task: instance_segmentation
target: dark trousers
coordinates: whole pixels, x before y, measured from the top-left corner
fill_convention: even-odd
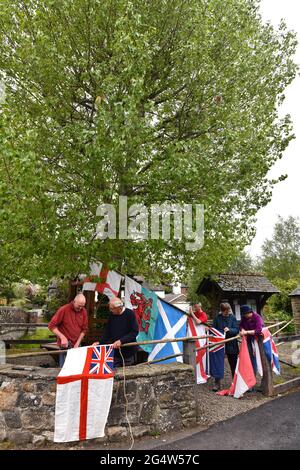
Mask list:
[[[121,367],[123,367],[123,362],[122,358],[118,355],[115,355],[114,360],[114,368]],[[135,361],[135,355],[128,357],[125,358],[124,356],[124,360],[125,366],[129,366],[134,365]]]
[[[257,366],[255,356],[254,358],[253,347],[254,337],[247,336],[247,343],[250,359],[253,367],[254,373],[255,376],[257,372]]]
[[[236,369],[238,355],[236,354],[227,354],[227,358],[230,366],[232,377],[233,378],[235,373],[235,369]]]

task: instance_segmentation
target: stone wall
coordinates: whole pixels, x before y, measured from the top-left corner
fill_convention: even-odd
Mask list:
[[[147,434],[153,435],[196,425],[196,418],[195,381],[192,366],[177,363],[162,365],[147,365],[143,364],[126,368],[126,394],[128,402],[128,414],[134,437],[140,437]],[[29,443],[36,445],[53,440],[56,383],[55,378],[59,369],[45,369],[37,367],[32,370],[16,370],[13,365],[6,364],[0,367],[0,440],[9,441],[20,447]],[[106,430],[106,437],[100,440],[116,441],[129,437],[128,426],[125,413],[124,383],[122,370],[118,370],[115,377],[112,402]]]
[[[17,327],[19,326],[3,326],[2,323],[34,323],[37,317],[36,312],[32,313],[26,312],[20,308],[16,307],[0,307],[0,339],[19,339],[27,332],[27,328],[23,326]]]

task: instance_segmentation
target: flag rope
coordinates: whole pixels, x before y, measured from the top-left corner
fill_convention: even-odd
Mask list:
[[[128,425],[131,442],[131,444],[128,450],[132,450],[134,443],[134,439],[132,431],[131,425],[128,414],[128,407],[129,405],[127,396],[126,391],[126,369],[124,357],[121,351],[121,347],[119,350],[122,359],[123,377],[123,390],[125,402],[125,412],[126,418]]]

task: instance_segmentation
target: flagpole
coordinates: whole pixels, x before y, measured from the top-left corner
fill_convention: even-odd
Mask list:
[[[293,319],[291,320],[285,324],[285,325],[275,332],[274,331],[273,336],[277,335],[279,332],[283,330],[290,324],[295,320]]]
[[[177,354],[171,355],[163,357],[162,358],[151,361],[147,361],[146,364],[150,365],[156,363],[161,362],[165,360],[175,358],[181,356],[183,356],[183,353],[179,353]]]
[[[212,335],[203,335],[201,336],[190,337],[174,338],[170,338],[162,340],[163,339],[157,340],[151,340],[138,342],[134,342],[122,344],[121,348],[126,347],[144,345],[150,344],[167,343],[178,342],[188,340],[204,339],[209,338],[216,338]],[[34,356],[53,355],[57,355],[63,353],[67,353],[68,349],[59,349],[61,350],[56,350],[44,352],[38,352],[21,354],[17,354],[7,355],[6,358],[11,358],[30,357]]]
[[[237,339],[240,338],[240,335],[237,335],[237,336],[227,339],[224,340],[219,342],[219,341],[215,343],[209,343],[208,345],[197,348],[196,347],[196,351],[202,350],[205,349],[213,348],[215,347]],[[216,338],[214,335],[213,338]]]

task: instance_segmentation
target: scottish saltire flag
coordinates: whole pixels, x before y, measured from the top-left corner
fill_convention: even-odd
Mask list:
[[[83,291],[96,291],[105,295],[109,298],[117,297],[121,286],[120,285],[122,278],[120,274],[114,271],[111,271],[107,268],[103,267],[103,263],[97,263],[93,262],[90,266],[90,276],[85,279],[83,286]]]
[[[163,339],[180,338],[186,336],[187,324],[187,316],[182,311],[158,298],[157,297],[158,315],[156,321],[153,339]],[[183,344],[181,340],[180,342],[166,343],[161,343],[152,345],[152,350],[148,357],[148,361],[150,361],[172,355],[183,353]],[[183,362],[182,356],[161,361],[163,363],[176,362]]]
[[[215,328],[209,326],[209,335],[214,336],[209,339],[209,344],[216,345],[209,349],[209,374],[213,377],[217,379],[222,379],[224,376],[224,370],[225,348],[225,344],[218,344],[225,339],[225,334],[221,332]]]
[[[197,351],[196,352],[196,380],[197,384],[206,383],[209,377],[206,372],[207,368],[207,360],[208,358],[207,349],[202,349]],[[187,336],[191,337],[200,336],[206,336],[206,331],[205,326],[202,324],[196,325],[192,317],[188,317],[188,329]],[[203,347],[207,344],[207,339],[198,339],[195,341],[196,349]]]
[[[248,349],[247,341],[246,336],[243,335],[240,349],[236,368],[234,376],[233,381],[229,389],[217,392],[218,395],[231,395],[235,398],[240,398],[245,392],[251,388],[256,384],[256,380]]]
[[[139,333],[137,337],[137,342],[141,341],[152,340],[154,337],[154,333],[156,321],[158,314],[158,307],[157,303],[158,299],[157,295],[153,292],[146,289],[134,280],[125,275],[125,304],[126,308],[130,308],[134,311],[139,328]],[[144,350],[149,353],[152,351],[153,345],[140,345]]]
[[[55,423],[54,442],[67,442],[95,438],[104,436],[104,429],[106,424],[111,402],[114,371],[113,366],[114,356],[113,358],[114,351],[111,345],[94,346],[75,348],[68,350],[64,365],[56,379],[57,384],[55,418]]]

